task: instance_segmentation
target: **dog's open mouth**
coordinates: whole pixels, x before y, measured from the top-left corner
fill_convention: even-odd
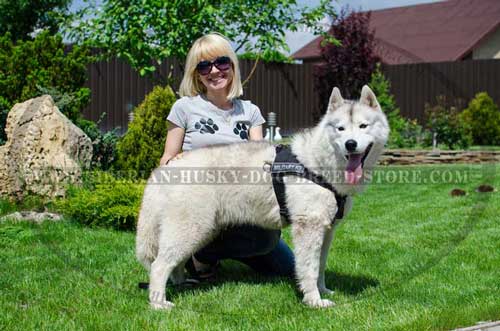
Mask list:
[[[369,144],[364,153],[352,153],[345,156],[348,161],[344,175],[345,175],[345,179],[346,183],[353,185],[357,184],[363,176],[363,170],[364,162],[372,147],[373,143]]]

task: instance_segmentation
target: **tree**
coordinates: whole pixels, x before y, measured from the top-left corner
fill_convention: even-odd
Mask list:
[[[44,31],[32,40],[13,42],[10,33],[0,37],[0,145],[6,138],[4,131],[7,115],[14,104],[47,93],[47,89],[51,89],[49,93],[58,101],[59,108],[68,118],[74,122],[81,116],[80,110],[90,101],[90,89],[84,87],[87,77],[87,65],[92,59],[87,49],[75,46],[72,50],[65,54],[65,48],[60,35],[51,36],[48,31]]]
[[[297,31],[300,27],[310,27],[314,32],[321,33],[321,27],[316,23],[325,15],[333,15],[334,11],[330,0],[321,0],[319,6],[314,8],[300,7],[295,0],[128,0],[104,0],[101,10],[97,10],[90,4],[78,13],[80,23],[66,26],[67,36],[77,42],[84,42],[103,51],[103,57],[116,56],[127,61],[144,76],[155,71],[154,61],[161,62],[164,58],[172,57],[183,60],[195,39],[209,32],[215,31],[223,34],[235,43],[237,51],[244,48],[248,52],[259,53],[264,60],[268,57],[277,58],[276,52],[285,52],[289,50],[285,40],[285,30]],[[83,17],[92,17],[83,21]]]
[[[50,34],[55,34],[58,30],[58,24],[67,13],[72,0],[0,0],[0,35],[5,35],[8,31],[13,41],[22,40],[28,40],[33,38],[29,35],[37,29],[49,30]]]
[[[331,44],[331,43],[322,44],[321,51],[321,58],[323,63],[314,68],[314,84],[319,94],[321,114],[326,111],[328,101],[333,87],[339,87],[343,95],[348,99],[353,99],[359,97],[362,86],[369,82],[379,60],[374,51],[374,33],[369,28],[370,13],[350,12],[343,10],[338,18],[334,19],[331,27],[328,33],[339,41],[340,45]]]

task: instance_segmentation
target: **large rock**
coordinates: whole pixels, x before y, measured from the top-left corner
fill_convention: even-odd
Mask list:
[[[92,155],[92,146],[91,141],[82,130],[77,127],[60,112],[49,95],[45,95],[15,105],[9,113],[6,126],[7,142],[4,146],[0,146],[0,194],[21,198],[27,194],[35,194],[51,197],[64,196],[67,184],[79,182],[83,168],[89,168]]]

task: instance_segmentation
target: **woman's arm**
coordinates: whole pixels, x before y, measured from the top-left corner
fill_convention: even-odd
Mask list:
[[[168,161],[177,155],[181,150],[184,138],[185,132],[184,128],[182,128],[171,123],[171,127],[168,131],[167,137],[166,139],[164,152],[162,158],[161,156],[160,165],[168,164]]]
[[[263,140],[263,132],[262,125],[257,125],[259,126],[251,127],[249,131],[250,140]]]

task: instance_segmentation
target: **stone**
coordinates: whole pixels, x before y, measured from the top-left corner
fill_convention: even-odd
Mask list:
[[[6,128],[7,140],[6,144],[0,147],[0,194],[21,199],[27,194],[34,194],[49,197],[64,197],[68,184],[80,182],[82,171],[90,167],[92,155],[92,143],[85,133],[60,112],[50,95],[45,95],[15,105],[8,114]]]
[[[466,151],[460,150],[452,151],[430,150],[386,150],[381,157],[379,163],[383,165],[407,165],[430,164],[438,164],[443,163],[456,164],[493,163],[500,163],[500,151]]]
[[[46,212],[22,211],[20,212],[15,212],[7,215],[0,218],[0,223],[9,220],[17,222],[24,221],[33,222],[39,224],[46,220],[51,221],[58,221],[62,220],[62,216],[58,214]]]

